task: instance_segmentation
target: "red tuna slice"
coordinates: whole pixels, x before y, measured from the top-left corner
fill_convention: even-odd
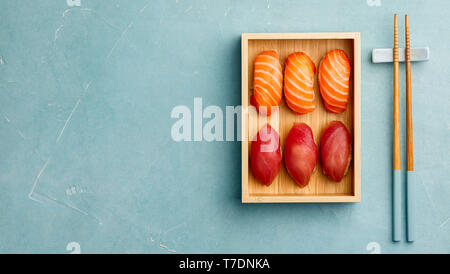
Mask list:
[[[338,121],[332,121],[323,133],[320,144],[320,155],[323,173],[330,179],[336,182],[340,182],[347,172],[349,167],[352,155],[351,148],[352,143],[349,131],[343,123]]]
[[[252,142],[250,159],[251,163],[251,169],[253,174],[258,181],[267,186],[271,185],[273,180],[277,175],[280,169],[281,165],[281,159],[280,138],[278,133],[268,123],[258,132],[257,136],[257,140]]]
[[[316,146],[311,128],[306,123],[295,123],[289,133],[285,143],[284,158],[286,167],[290,175],[296,182],[299,186],[304,187],[308,185],[311,175],[315,169],[319,157],[317,145]]]

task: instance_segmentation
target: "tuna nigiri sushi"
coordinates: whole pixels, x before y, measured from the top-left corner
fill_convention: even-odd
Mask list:
[[[285,165],[289,174],[301,188],[308,185],[311,175],[314,171],[319,158],[318,148],[314,140],[313,133],[310,127],[304,123],[295,123],[291,129],[285,141],[284,158]]]
[[[350,61],[345,52],[339,49],[335,49],[327,53],[320,63],[318,79],[321,97],[328,112],[341,113],[346,110],[349,95],[351,66]]]
[[[314,83],[314,75],[316,71],[315,65],[309,57],[304,52],[296,52],[289,55],[286,60],[284,79],[284,93],[287,104],[294,112],[301,114],[312,112],[315,108]]]
[[[277,107],[280,105],[282,96],[282,78],[283,80],[282,69],[278,55],[275,51],[263,51],[254,59],[254,79],[253,84],[254,88],[253,95],[250,102],[258,109],[259,113],[269,116],[275,108],[272,107]]]
[[[278,133],[268,124],[267,124],[258,132],[256,141],[252,142],[251,148],[250,165],[252,172],[257,180],[263,184],[269,186],[277,175],[281,167],[281,162],[282,158],[280,144],[280,138]]]
[[[320,157],[322,165],[322,170],[324,174],[334,181],[337,182],[341,181],[348,171],[352,155],[352,140],[349,131],[343,123],[338,121],[332,121],[325,130],[322,135],[320,143]]]

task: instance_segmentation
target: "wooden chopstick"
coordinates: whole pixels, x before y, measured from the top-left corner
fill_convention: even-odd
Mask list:
[[[412,115],[411,80],[410,43],[409,26],[409,22],[408,15],[405,15],[405,61],[406,83],[406,117],[407,129],[406,127],[407,135],[407,171],[414,171],[413,143],[413,132]]]
[[[415,185],[414,178],[414,165],[413,142],[412,102],[411,79],[410,45],[409,19],[407,14],[405,15],[405,61],[406,83],[406,121],[407,125],[406,129],[407,141],[406,139],[407,153],[407,182],[406,193],[407,221],[407,240],[411,242],[415,240],[414,225],[414,189]]]
[[[406,127],[407,133],[407,171],[414,171],[413,142],[413,132],[412,115],[411,80],[411,74],[410,51],[410,45],[409,24],[408,15],[405,15],[405,40],[406,44],[405,51],[405,60],[406,82],[406,115],[407,129]]]
[[[394,54],[393,52],[394,60],[394,103],[394,122],[393,120],[394,125],[393,130],[394,130],[393,143],[393,170],[401,170],[401,159],[400,136],[400,112],[399,107],[400,109],[399,96],[399,61],[398,44],[399,46],[398,37],[398,16],[396,13],[394,16]]]
[[[394,14],[394,41],[393,60],[394,66],[393,71],[394,75],[393,110],[393,197],[392,195],[393,203],[393,241],[400,241],[401,237],[401,159],[400,136],[400,113],[399,90],[399,64],[398,41],[398,15]]]

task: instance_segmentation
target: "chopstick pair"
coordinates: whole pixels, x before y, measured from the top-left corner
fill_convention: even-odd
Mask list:
[[[399,64],[398,41],[398,15],[394,14],[394,50],[393,54],[394,58],[394,101],[393,140],[393,242],[401,241],[401,199],[402,195],[401,174],[401,159],[400,136],[400,111],[399,88]],[[406,119],[407,127],[406,131],[407,137],[407,165],[406,188],[406,209],[407,227],[407,241],[412,243],[415,239],[414,220],[414,190],[415,184],[413,146],[412,102],[411,93],[411,69],[410,46],[409,23],[408,15],[405,15],[405,61],[406,83]]]

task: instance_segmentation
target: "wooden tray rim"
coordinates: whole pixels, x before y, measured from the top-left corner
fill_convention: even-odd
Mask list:
[[[241,89],[242,87],[241,96],[242,110],[241,123],[242,153],[241,158],[242,162],[241,179],[242,203],[340,203],[361,202],[361,131],[360,123],[361,109],[361,67],[360,32],[320,32],[318,33],[242,33],[241,38]],[[248,118],[248,44],[248,40],[265,40],[305,39],[311,40],[318,39],[353,39],[353,60],[354,64],[353,73],[353,154],[353,177],[354,191],[353,195],[278,195],[250,196],[248,192],[248,174],[249,170],[248,163]]]

